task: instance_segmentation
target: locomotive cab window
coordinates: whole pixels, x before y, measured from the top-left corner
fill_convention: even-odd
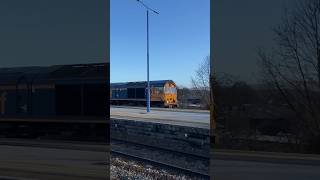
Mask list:
[[[172,94],[177,93],[176,88],[170,87],[165,87],[165,93],[174,93]]]

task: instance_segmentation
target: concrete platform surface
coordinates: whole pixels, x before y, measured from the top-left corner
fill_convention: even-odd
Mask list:
[[[17,146],[0,145],[0,177],[12,177],[16,179],[37,179],[41,180],[43,179],[50,180],[57,179],[61,180],[72,179],[86,180],[87,179],[106,179],[109,175],[107,170],[109,167],[101,164],[105,164],[109,162],[107,152],[61,149],[39,147]]]
[[[274,152],[252,151],[231,150],[221,149],[217,149],[212,151],[211,152],[211,157],[216,160],[227,160],[246,161],[250,161],[268,163],[290,164],[303,165],[308,165],[319,166],[320,168],[320,155],[318,154],[312,154],[290,153]]]
[[[85,144],[62,142],[60,145],[66,148],[59,147],[55,148],[51,145],[58,145],[60,142],[26,141],[17,139],[14,140],[1,141],[4,143],[11,143],[16,145],[6,145],[0,144],[0,178],[7,179],[13,178],[18,179],[42,179],[50,180],[57,179],[61,180],[74,179],[84,180],[89,179],[108,179],[108,174],[109,152],[97,151],[95,146],[102,146],[91,144],[86,146],[94,147],[93,151],[82,149]],[[294,180],[303,179],[318,180],[320,176],[320,165],[308,165],[308,161],[320,160],[320,155],[271,153],[259,152],[249,152],[221,150],[219,151],[211,151],[211,157],[210,174],[214,180],[252,180],[258,179],[275,180]],[[237,160],[223,155],[242,156]],[[288,159],[295,159],[299,162],[287,162]],[[274,159],[268,162],[260,158]],[[73,149],[77,146],[83,150]],[[216,160],[215,154],[221,157]],[[254,156],[256,160],[253,160],[250,156]],[[301,161],[307,161],[306,163],[301,163]],[[46,147],[50,144],[51,148]]]
[[[150,113],[147,113],[145,109],[139,108],[133,108],[125,107],[127,108],[119,107],[111,107],[110,110],[110,115],[111,119],[121,119],[141,121],[142,121],[167,124],[193,127],[204,128],[209,129],[210,117],[210,113],[207,111],[192,112],[172,111],[168,111],[152,109]]]
[[[211,179],[216,180],[305,180],[303,179],[310,180],[320,180],[320,166],[303,165],[289,164],[269,163],[246,161],[222,160],[213,160],[213,162],[211,165],[211,172],[210,170]]]
[[[241,151],[219,150],[213,151],[211,153],[210,173],[211,179],[218,180],[257,180],[255,179],[264,180],[299,180],[301,179],[316,180],[320,179],[320,155],[306,154],[280,153],[272,152],[255,152]]]
[[[163,111],[180,112],[200,112],[209,113],[209,110],[195,109],[190,109],[174,108],[167,108],[155,107],[151,107],[152,110]],[[146,107],[138,106],[128,106],[120,105],[122,106],[114,105],[109,106],[112,108],[124,108],[135,109],[139,109],[146,110]]]

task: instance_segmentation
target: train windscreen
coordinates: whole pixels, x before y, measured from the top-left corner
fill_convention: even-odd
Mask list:
[[[164,90],[165,93],[169,93],[176,94],[177,93],[177,89],[174,87],[165,87]]]

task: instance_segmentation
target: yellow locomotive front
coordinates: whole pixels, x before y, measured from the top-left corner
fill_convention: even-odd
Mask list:
[[[163,96],[164,104],[165,107],[177,107],[177,90],[176,85],[172,82],[167,82],[164,87],[164,92]]]
[[[175,83],[172,81],[167,81],[164,83],[160,85],[162,86],[152,86],[151,89],[151,100],[152,104],[161,107],[177,107],[177,91]]]

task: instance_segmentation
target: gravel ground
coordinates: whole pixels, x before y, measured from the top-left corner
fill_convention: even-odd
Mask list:
[[[161,162],[179,167],[181,167],[206,174],[208,174],[210,161],[209,155],[209,151],[208,154],[208,159],[205,161],[202,160],[189,157],[182,154],[172,154],[171,152],[163,151],[159,149],[152,149],[142,146],[134,144],[129,144],[117,141],[112,140],[111,143],[111,148],[118,151],[137,156],[142,157],[156,161]]]
[[[144,163],[131,160],[125,159],[121,157],[117,157],[113,156],[112,158],[111,156],[111,165],[110,170],[111,176],[111,180],[117,180],[115,179],[126,180],[152,180],[156,179],[175,180],[186,180],[201,179],[198,177],[192,177],[188,175],[178,173],[168,169],[161,169],[148,164],[144,164]]]

